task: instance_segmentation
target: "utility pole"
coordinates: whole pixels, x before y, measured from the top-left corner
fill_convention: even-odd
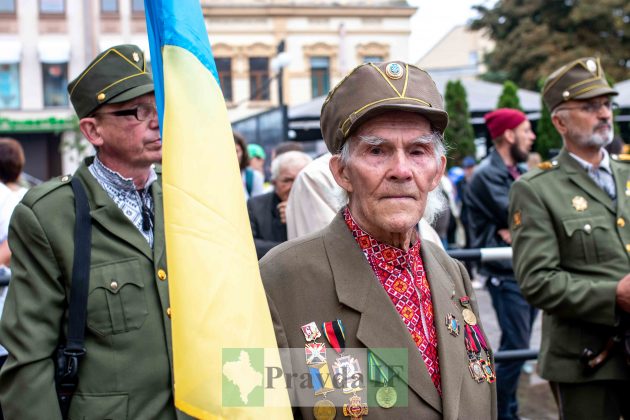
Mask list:
[[[284,54],[285,50],[285,40],[281,40],[277,47],[277,55],[279,63],[277,72],[278,88],[278,101],[279,107],[281,114],[281,124],[282,130],[281,141],[283,142],[288,140],[288,114],[287,107],[284,103],[283,90],[283,70],[284,66],[281,62],[280,57]]]

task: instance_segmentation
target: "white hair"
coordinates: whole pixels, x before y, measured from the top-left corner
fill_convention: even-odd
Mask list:
[[[271,179],[274,180],[279,176],[281,169],[288,166],[302,164],[302,166],[305,166],[313,160],[308,154],[298,151],[289,151],[279,155],[272,161],[271,166]]]

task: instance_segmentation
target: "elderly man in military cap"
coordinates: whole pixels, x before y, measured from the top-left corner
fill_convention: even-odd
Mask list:
[[[581,58],[559,68],[548,77],[543,89],[543,98],[552,115],[552,121],[563,140],[563,147],[557,158],[524,175],[513,185],[510,197],[510,226],[512,234],[515,272],[523,293],[530,303],[544,311],[542,341],[539,362],[541,376],[550,381],[559,409],[561,419],[609,419],[630,418],[630,368],[620,342],[629,328],[630,295],[630,162],[627,156],[609,156],[604,147],[613,139],[613,96],[618,94],[608,83],[598,58]]]
[[[285,376],[308,369],[313,376],[313,389],[300,389],[299,410],[303,418],[359,418],[366,415],[368,419],[416,418],[429,419],[496,418],[496,393],[492,354],[478,317],[478,306],[464,265],[448,257],[439,246],[420,240],[416,227],[426,208],[433,200],[445,166],[443,134],[448,118],[442,99],[429,75],[415,66],[400,62],[365,64],[356,68],[330,92],[322,108],[321,123],[323,137],[332,156],[330,167],[337,183],[347,192],[348,202],[325,229],[277,246],[261,260],[260,267],[280,347],[296,349],[284,363]],[[404,356],[401,360],[391,354],[402,349]],[[327,382],[329,371],[336,380]],[[348,375],[357,383],[348,383]]]
[[[163,225],[161,175],[157,165],[161,159],[161,141],[151,77],[142,51],[135,45],[121,45],[102,51],[68,87],[71,101],[78,116],[81,132],[97,150],[96,156],[86,159],[73,176],[62,176],[30,190],[15,210],[9,232],[9,242],[12,252],[12,277],[0,328],[0,341],[10,354],[0,373],[0,397],[5,419],[60,419],[66,416],[71,419],[86,418],[174,419],[183,417],[174,407],[173,396],[170,318]],[[58,344],[66,344],[69,326],[78,314],[68,315],[75,255],[75,248],[86,249],[90,258],[89,281],[85,294],[76,293],[87,312],[85,324],[78,327],[84,333],[84,356],[78,355],[78,384],[68,405],[59,403],[55,385],[55,352]],[[75,184],[87,197],[91,243],[75,243]]]

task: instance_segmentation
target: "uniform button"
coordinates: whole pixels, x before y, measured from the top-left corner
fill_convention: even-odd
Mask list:
[[[618,226],[623,228],[625,225],[625,220],[621,217],[617,219],[617,224]]]
[[[70,177],[67,175],[66,175],[62,177],[61,180],[62,182],[66,182],[68,181]]]
[[[159,269],[157,273],[158,278],[163,281],[166,280],[167,276],[165,270],[161,269]]]
[[[626,247],[626,251],[630,253],[630,244],[627,244]]]
[[[583,228],[586,233],[590,233],[592,229],[591,225],[589,224],[585,224]]]
[[[117,290],[118,286],[118,283],[116,281],[112,281],[110,285],[110,286],[112,290]]]
[[[170,307],[168,307],[166,311],[167,316],[170,318],[171,318],[172,311]]]

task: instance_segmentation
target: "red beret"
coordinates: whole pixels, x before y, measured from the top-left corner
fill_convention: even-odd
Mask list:
[[[525,114],[519,110],[507,108],[500,108],[485,115],[484,118],[491,135],[491,139],[495,139],[502,135],[506,130],[515,128],[520,125],[524,121],[528,119]]]

